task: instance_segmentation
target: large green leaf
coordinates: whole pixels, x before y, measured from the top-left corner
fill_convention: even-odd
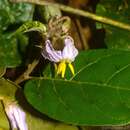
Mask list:
[[[47,78],[39,78],[33,79],[29,81],[25,84],[25,95],[27,99],[36,109],[52,118],[69,123],[81,125],[119,125],[126,124],[130,122],[130,51],[108,50],[96,50],[94,51],[81,52],[77,58],[74,65],[76,73],[70,80],[55,79]]]
[[[20,3],[18,4],[10,3],[9,0],[1,0],[0,3],[0,30],[6,30],[9,25],[11,24],[24,22],[30,20],[32,20],[33,14],[34,6],[30,4]]]
[[[96,12],[97,14],[103,16],[114,19],[115,20],[119,21],[130,24],[129,16],[130,6],[129,8],[130,2],[130,1],[118,0],[101,0],[99,4],[97,5]],[[129,49],[130,43],[130,32],[125,30],[108,25],[100,24],[98,22],[97,26],[98,28],[102,28],[105,29],[106,33],[105,38],[106,46],[107,44],[108,48],[116,48]]]

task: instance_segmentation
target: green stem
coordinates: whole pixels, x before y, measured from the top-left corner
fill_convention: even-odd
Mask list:
[[[54,5],[61,9],[63,11],[71,13],[77,15],[83,16],[94,20],[99,22],[107,24],[118,27],[123,29],[128,30],[130,31],[130,25],[120,22],[116,21],[106,17],[99,16],[93,13],[87,12],[89,11],[85,11],[78,9],[77,9],[67,6],[60,4],[49,2],[41,0],[9,0],[12,2],[17,2],[15,3],[20,2],[24,2],[40,5]]]

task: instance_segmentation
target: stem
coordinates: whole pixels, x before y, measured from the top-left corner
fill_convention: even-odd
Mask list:
[[[19,84],[24,81],[30,79],[30,76],[29,76],[33,70],[37,65],[39,61],[40,60],[35,60],[30,64],[29,64],[27,69],[21,76],[20,74],[20,78],[19,76],[15,81],[16,84]]]
[[[73,8],[65,5],[54,3],[41,0],[9,0],[12,2],[17,2],[15,3],[20,2],[24,2],[40,5],[54,5],[61,9],[63,11],[65,11],[76,15],[80,15],[94,20],[99,22],[107,24],[118,27],[124,29],[129,30],[130,32],[130,25],[120,22],[110,19],[106,17],[99,16],[93,13],[91,13],[87,11],[85,11],[78,9]]]
[[[85,36],[82,29],[79,19],[74,20],[76,21],[76,26],[77,24],[79,34],[83,47],[84,50],[87,50],[89,47]]]

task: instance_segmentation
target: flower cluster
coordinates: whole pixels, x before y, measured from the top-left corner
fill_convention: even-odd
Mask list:
[[[61,74],[61,77],[64,78],[67,65],[67,63],[69,68],[70,68],[72,74],[74,75],[75,71],[74,73],[74,68],[72,64],[72,63],[75,59],[75,58],[78,54],[78,50],[75,48],[73,39],[71,38],[73,37],[67,36],[64,39],[64,46],[63,50],[56,50],[54,49],[50,40],[46,40],[45,43],[45,47],[42,52],[42,56],[46,59],[47,59],[52,62],[56,63],[55,66],[56,66],[57,74]]]

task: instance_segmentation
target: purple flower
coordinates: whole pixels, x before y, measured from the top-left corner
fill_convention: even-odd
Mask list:
[[[75,59],[78,54],[78,50],[75,47],[73,39],[69,36],[66,36],[64,40],[64,47],[62,51],[60,50],[55,50],[52,45],[50,40],[46,40],[45,44],[45,48],[43,49],[42,53],[41,53],[44,58],[47,59],[52,62],[57,63],[58,63],[57,72],[57,74],[61,74],[62,78],[64,78],[65,73],[66,69],[66,65],[67,63],[69,67],[73,75],[74,75],[74,68],[72,64],[71,64]]]
[[[14,129],[24,130],[28,130],[28,128],[26,122],[26,116],[24,111],[14,103],[10,104],[5,107],[5,110],[11,125],[11,129],[13,130]]]

